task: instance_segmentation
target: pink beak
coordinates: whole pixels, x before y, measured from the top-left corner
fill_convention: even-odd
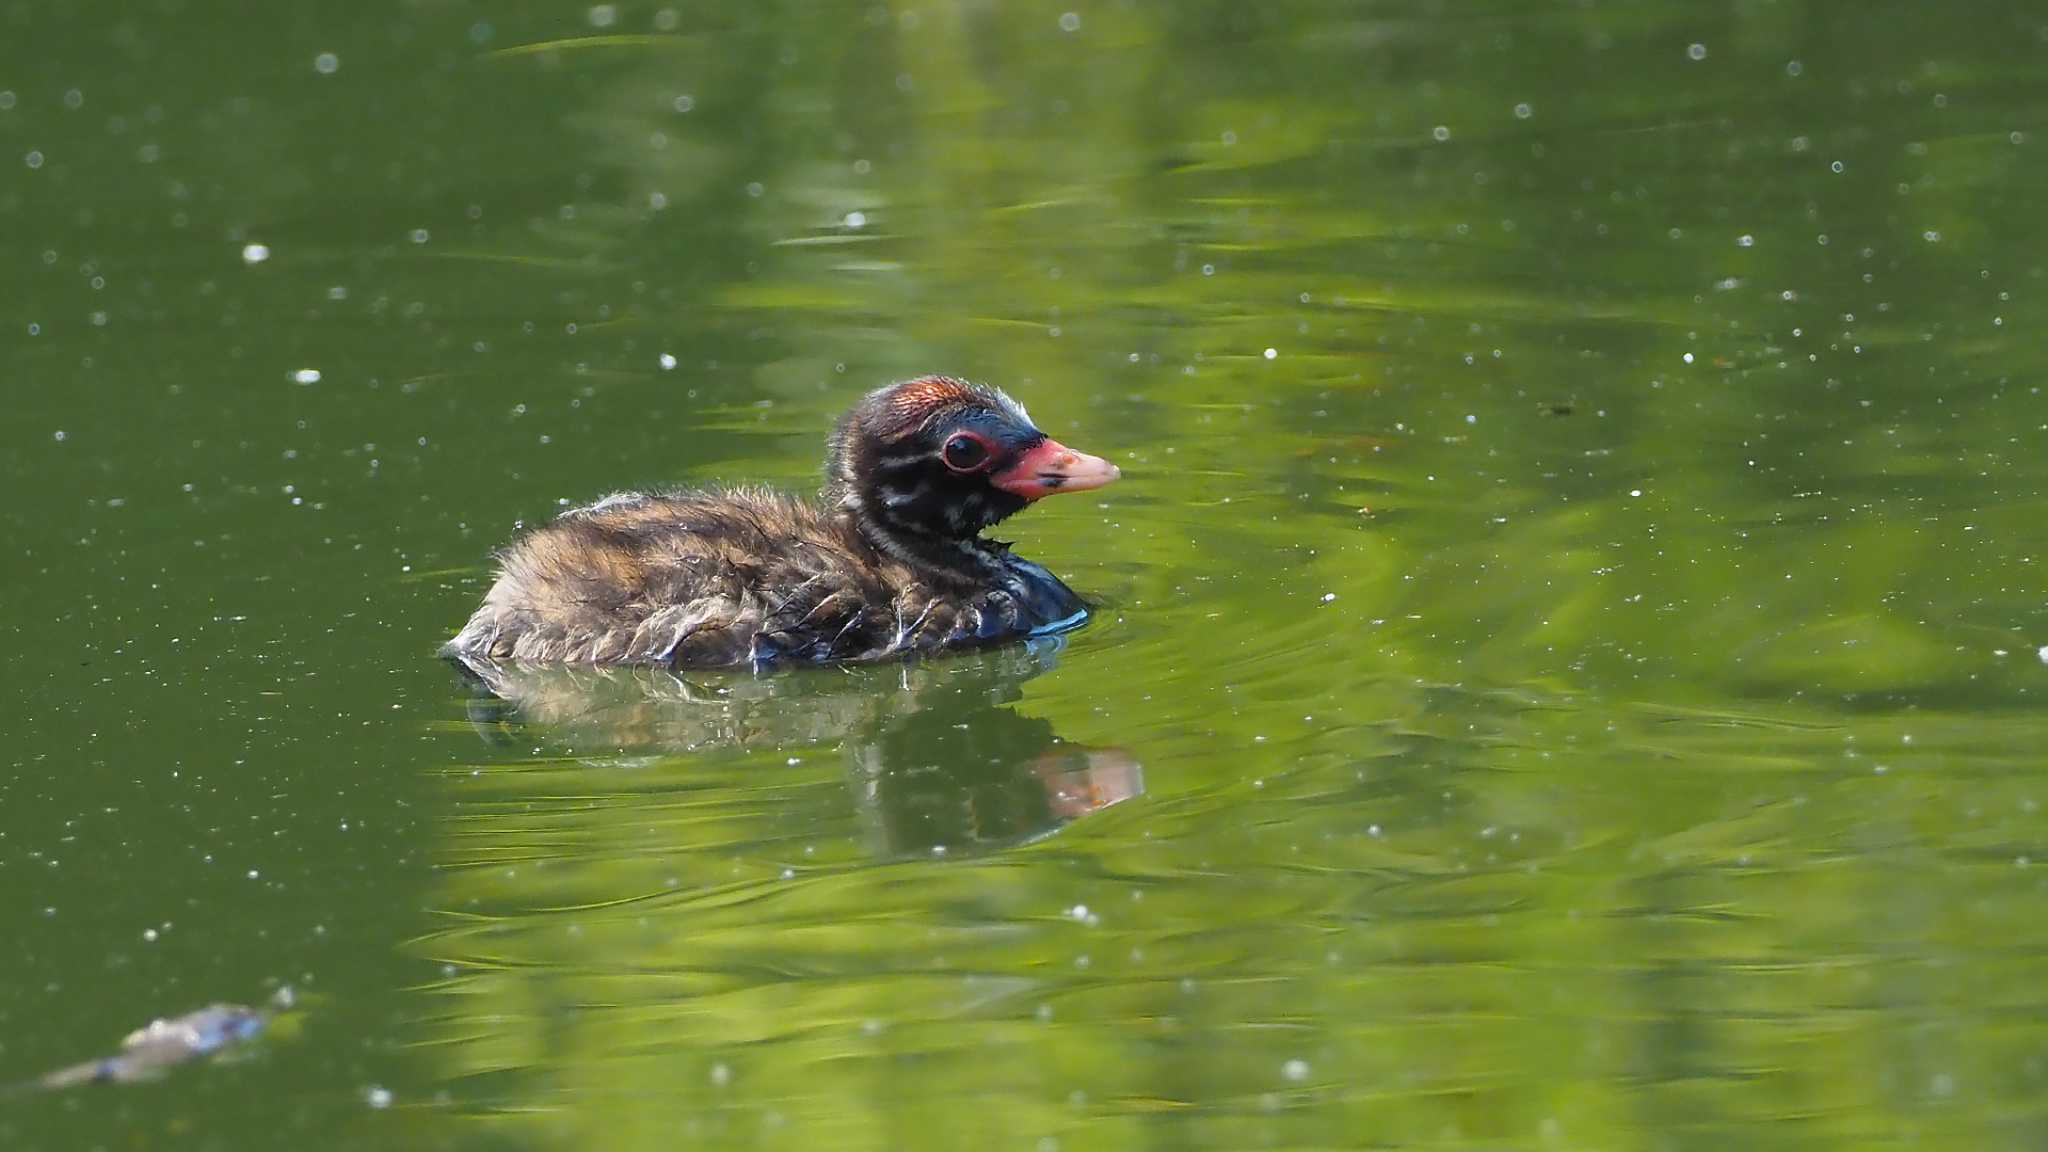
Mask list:
[[[1104,459],[1070,449],[1048,437],[1018,458],[1011,466],[990,475],[990,484],[1031,501],[1056,493],[1083,491],[1102,487],[1120,478],[1120,468]]]

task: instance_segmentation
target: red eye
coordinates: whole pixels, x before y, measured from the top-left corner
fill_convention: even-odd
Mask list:
[[[991,455],[988,445],[980,437],[962,432],[953,436],[946,442],[942,451],[942,461],[953,471],[967,473],[978,471],[988,463]]]

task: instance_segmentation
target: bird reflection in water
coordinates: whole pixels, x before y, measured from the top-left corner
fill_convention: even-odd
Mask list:
[[[1065,638],[1047,635],[1022,644],[930,660],[854,668],[802,669],[762,677],[736,673],[685,674],[662,668],[506,664],[479,658],[457,658],[474,693],[468,707],[470,724],[489,742],[530,746],[537,735],[583,754],[655,755],[839,743],[848,761],[851,792],[873,834],[872,851],[882,857],[977,854],[1031,842],[1089,814],[1143,793],[1143,774],[1138,762],[1124,749],[1076,745],[1060,739],[1047,719],[1022,715],[1014,709],[1024,683],[1056,665]]]

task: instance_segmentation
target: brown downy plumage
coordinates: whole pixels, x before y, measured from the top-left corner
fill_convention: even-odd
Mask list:
[[[520,538],[501,553],[499,577],[480,608],[442,653],[455,659],[690,666],[872,660],[900,653],[981,644],[1071,626],[1085,619],[1085,603],[1052,574],[979,534],[1043,495],[1101,487],[1120,475],[1109,462],[1065,448],[1036,429],[1023,409],[998,390],[934,375],[872,391],[843,418],[831,439],[823,497],[816,504],[757,488],[616,495],[568,513]]]

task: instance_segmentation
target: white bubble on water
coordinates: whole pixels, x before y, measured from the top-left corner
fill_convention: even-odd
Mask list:
[[[24,164],[33,171],[39,169],[44,165],[45,155],[39,150],[31,150],[24,156]]]
[[[267,245],[256,243],[245,244],[241,251],[241,257],[246,264],[252,266],[265,262],[270,258],[271,252]]]
[[[303,368],[292,372],[292,378],[295,383],[302,385],[309,385],[317,383],[323,378],[320,370],[313,368]]]
[[[1307,1079],[1311,1071],[1309,1064],[1305,1061],[1300,1059],[1290,1059],[1282,1066],[1282,1074],[1288,1080],[1294,1082],[1301,1082]]]
[[[618,13],[615,5],[609,4],[593,5],[587,12],[587,20],[592,27],[601,28],[608,28],[616,23]]]
[[[1263,355],[1266,360],[1270,361],[1276,359],[1278,355],[1277,348],[1269,347],[1264,350]]]
[[[393,1093],[388,1089],[381,1086],[372,1085],[365,1092],[365,1101],[371,1109],[382,1110],[389,1108],[393,1102]]]
[[[339,57],[333,52],[323,52],[316,56],[314,62],[315,71],[323,75],[332,75],[339,69]]]
[[[850,229],[860,229],[866,225],[867,219],[864,213],[857,210],[847,213],[843,219],[844,226]]]
[[[1687,49],[1687,56],[1694,61],[1702,61],[1708,56],[1708,48],[1702,43],[1694,42]]]
[[[676,357],[672,353],[664,352],[657,358],[661,368],[665,371],[674,370],[677,366],[678,362]]]
[[[1062,31],[1069,33],[1077,32],[1081,25],[1081,16],[1076,12],[1069,11],[1062,14],[1059,18],[1058,23]]]
[[[728,1065],[721,1062],[713,1065],[710,1070],[710,1081],[714,1086],[722,1088],[730,1084],[732,1077],[732,1072]]]

